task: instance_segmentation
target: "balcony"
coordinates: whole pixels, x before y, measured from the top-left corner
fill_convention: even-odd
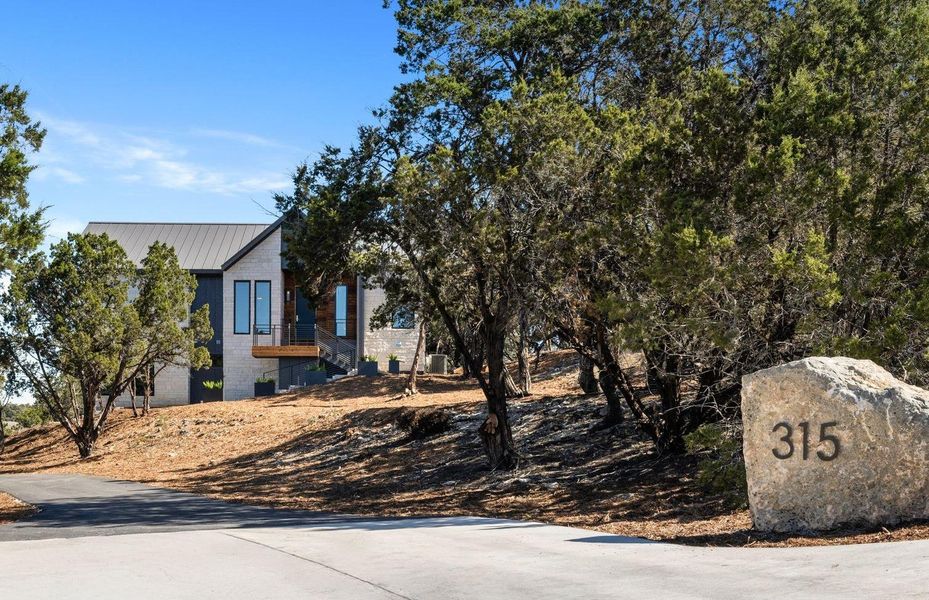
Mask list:
[[[317,334],[315,325],[280,324],[282,325],[257,325],[253,327],[253,333],[252,356],[256,358],[319,358],[319,348],[317,344]]]

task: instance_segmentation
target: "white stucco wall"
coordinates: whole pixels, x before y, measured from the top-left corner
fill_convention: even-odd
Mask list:
[[[252,334],[234,334],[234,282],[238,280],[250,281],[251,321],[254,326],[254,281],[271,281],[271,325],[279,325],[282,320],[283,298],[283,273],[281,269],[281,229],[279,228],[223,273],[223,333],[222,338],[223,352],[224,400],[235,400],[254,397],[254,380],[264,373],[278,368],[278,359],[257,359],[251,356]]]
[[[402,372],[408,371],[411,367],[415,353],[418,339],[418,319],[415,327],[410,329],[395,329],[388,327],[370,331],[370,324],[375,310],[384,302],[385,296],[384,290],[379,288],[371,289],[360,288],[359,295],[362,302],[361,318],[362,346],[359,354],[377,355],[379,370],[386,372],[388,368],[388,356],[395,353],[401,361],[400,367]],[[420,354],[420,369],[423,369],[424,359]]]

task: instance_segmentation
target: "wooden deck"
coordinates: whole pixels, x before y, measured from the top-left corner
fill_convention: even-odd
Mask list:
[[[315,345],[294,345],[276,346],[252,345],[252,356],[256,358],[317,358],[319,355],[319,347]]]

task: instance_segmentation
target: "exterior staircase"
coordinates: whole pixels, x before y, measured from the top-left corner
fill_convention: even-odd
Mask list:
[[[327,366],[327,371],[331,377],[337,374],[346,374],[356,368],[356,348],[354,344],[335,335],[328,330],[316,325],[316,341],[319,351],[319,358],[325,361]]]

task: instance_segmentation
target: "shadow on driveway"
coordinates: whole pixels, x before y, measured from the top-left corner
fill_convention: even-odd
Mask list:
[[[296,510],[282,510],[226,502],[192,494],[152,487],[137,483],[78,475],[31,474],[27,475],[0,475],[0,489],[39,508],[39,512],[29,518],[0,527],[0,541],[45,539],[191,530],[312,526],[324,529],[354,529],[379,530],[483,525],[488,528],[529,528],[543,525],[474,517],[402,518],[375,518]]]

